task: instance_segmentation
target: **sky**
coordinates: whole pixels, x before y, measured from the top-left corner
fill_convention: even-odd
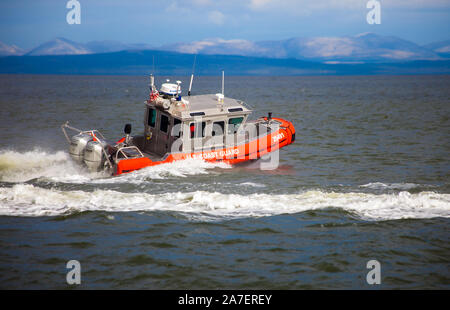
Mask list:
[[[450,39],[450,0],[379,0],[381,8],[381,24],[368,25],[366,15],[371,10],[366,7],[368,0],[176,0],[78,0],[81,6],[81,24],[67,24],[66,15],[70,10],[66,8],[67,0],[1,0],[0,5],[0,41],[7,44],[13,44],[25,49],[30,49],[46,41],[61,37],[84,43],[95,40],[114,40],[126,43],[144,43],[156,46],[178,42],[188,42],[210,38],[235,39],[244,39],[253,41],[280,40],[295,37],[314,37],[351,36],[366,32],[371,32],[382,35],[392,35],[421,44]]]

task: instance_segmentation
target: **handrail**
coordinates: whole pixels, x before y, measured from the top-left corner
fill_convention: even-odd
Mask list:
[[[140,155],[140,157],[145,157],[141,151],[135,146],[128,146],[126,147],[122,147],[118,149],[115,155],[115,161],[117,164],[118,156],[119,152],[121,152],[125,158],[126,159],[130,158],[122,151],[125,149],[133,149],[137,150],[137,151]]]
[[[72,127],[68,125],[69,123],[69,121],[66,121],[65,123],[61,125],[61,128],[66,138],[66,139],[70,145],[70,138],[68,136],[65,128],[72,129],[70,130],[76,131],[80,133],[82,132],[82,131],[76,128]]]
[[[93,132],[95,132],[104,140],[106,140],[102,133],[99,131],[95,129],[89,130],[84,131],[68,125],[69,123],[69,121],[65,121],[67,122],[63,124],[62,123],[61,128],[65,136],[68,143],[70,143],[70,139],[68,136],[65,128],[78,132],[79,134],[84,133],[89,133],[94,137],[98,136]]]
[[[249,104],[248,103],[243,101],[244,100],[237,100],[237,102],[245,107],[249,110],[254,111],[253,107]]]
[[[91,130],[83,131],[74,127],[68,125],[70,121],[66,121],[65,123],[61,125],[61,128],[65,136],[65,137],[69,144],[71,143],[70,139],[66,131],[66,128],[77,132],[80,134],[84,133],[88,133],[92,136],[98,139],[96,134],[95,133],[95,132],[100,136],[103,141],[107,141],[106,140],[102,133],[95,129]],[[104,147],[102,147],[102,151],[111,169],[113,166],[106,151]]]

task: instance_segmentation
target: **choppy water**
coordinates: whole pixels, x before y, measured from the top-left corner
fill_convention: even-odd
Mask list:
[[[227,77],[225,95],[244,100],[256,110],[255,117],[271,112],[293,122],[297,131],[295,143],[281,150],[278,170],[260,171],[258,162],[238,167],[192,160],[147,168],[137,172],[113,178],[90,173],[70,161],[65,140],[59,126],[68,119],[74,127],[99,130],[111,139],[120,138],[124,124],[131,121],[135,134],[143,130],[143,113],[148,81],[145,77],[40,76],[1,75],[0,80],[1,131],[0,150],[0,288],[67,288],[65,263],[72,259],[80,260],[82,268],[82,288],[147,288],[151,289],[230,288],[298,289],[303,288],[373,288],[366,283],[366,262],[374,258],[382,264],[382,284],[375,288],[450,288],[449,256],[450,190],[449,176],[450,130],[450,76],[292,77]],[[199,93],[220,91],[220,77],[201,77],[194,81],[194,92]],[[178,78],[188,85],[187,77]]]

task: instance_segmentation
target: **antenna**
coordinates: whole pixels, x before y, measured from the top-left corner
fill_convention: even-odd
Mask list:
[[[150,76],[150,84],[151,92],[155,91],[154,90],[154,77],[152,73]]]
[[[153,93],[154,92],[156,88],[154,82],[155,66],[155,57],[156,56],[152,55],[152,73],[150,75],[150,83],[151,93]]]
[[[188,93],[188,95],[189,97],[191,93],[192,85],[194,74],[196,60],[196,56],[195,54],[194,60],[192,72],[190,82]]]
[[[191,77],[189,86],[188,95],[189,97],[191,93],[192,84],[194,75],[194,74],[192,74]]]
[[[224,95],[224,71],[222,71],[222,95]]]
[[[182,100],[181,99],[181,94],[180,87],[181,81],[177,80],[176,82],[177,84],[176,99],[178,101]]]
[[[155,57],[156,56],[152,55],[152,59],[153,63],[152,64],[152,69],[154,75],[155,73]]]

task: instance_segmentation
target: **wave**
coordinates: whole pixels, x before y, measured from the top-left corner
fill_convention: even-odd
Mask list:
[[[74,163],[67,152],[59,151],[53,153],[42,150],[37,149],[22,153],[10,150],[4,150],[0,151],[0,181],[7,182],[24,182],[35,179],[47,179],[56,181],[79,182],[87,181],[96,176]]]
[[[174,211],[192,215],[194,217],[203,219],[214,218],[234,218],[271,216],[281,214],[290,214],[313,210],[329,208],[338,208],[351,213],[365,220],[387,220],[416,218],[450,217],[450,194],[442,194],[431,192],[423,192],[415,194],[404,192],[392,194],[343,193],[318,191],[307,191],[295,194],[279,195],[261,194],[257,193],[248,195],[226,194],[215,192],[198,191],[185,193],[180,192],[155,194],[143,193],[127,193],[111,190],[96,190],[92,192],[78,191],[62,191],[54,189],[46,189],[28,184],[17,184],[9,188],[0,188],[0,215],[17,216],[51,216],[71,214],[75,212],[94,211],[122,212],[127,211]]]

